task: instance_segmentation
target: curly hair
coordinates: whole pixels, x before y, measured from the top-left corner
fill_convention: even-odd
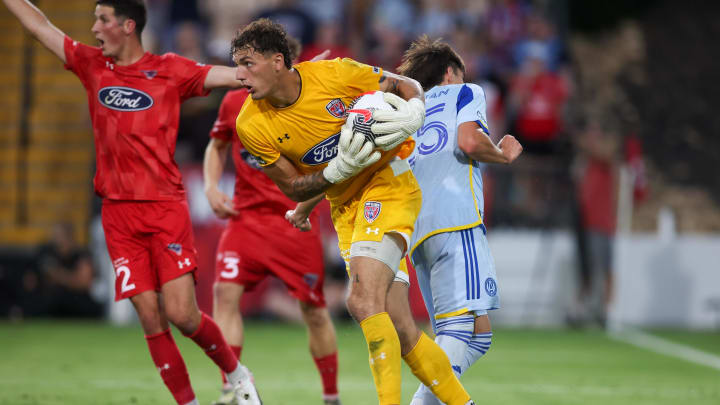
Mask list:
[[[232,41],[231,52],[231,56],[243,49],[251,49],[266,55],[269,53],[279,53],[283,54],[285,66],[290,69],[292,60],[288,36],[285,30],[281,25],[266,18],[262,18],[252,22],[238,32]]]
[[[458,70],[464,75],[465,73],[465,65],[461,57],[445,42],[440,39],[431,41],[427,35],[423,35],[412,43],[409,49],[404,53],[401,64],[398,68],[398,73],[416,80],[420,83],[424,90],[428,90],[433,87],[441,83],[448,67]]]

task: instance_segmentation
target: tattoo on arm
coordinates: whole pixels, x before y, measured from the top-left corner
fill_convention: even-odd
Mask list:
[[[388,77],[384,75],[379,78],[379,83],[383,83],[386,79],[389,80],[387,92],[392,92],[390,93],[398,94],[398,88],[399,80],[394,78],[392,78]]]
[[[294,195],[297,196],[300,201],[304,201],[317,196],[319,194],[323,193],[332,184],[327,181],[323,175],[323,171],[319,171],[312,174],[299,177],[292,182],[292,190]]]
[[[359,277],[359,275],[356,274],[354,280],[355,283],[359,283],[360,282]]]

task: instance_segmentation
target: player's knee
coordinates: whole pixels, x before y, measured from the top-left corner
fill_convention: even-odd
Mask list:
[[[326,327],[331,321],[326,307],[321,307],[313,306],[309,304],[305,303],[301,303],[300,305],[302,313],[305,321],[307,325],[310,329],[320,329]]]
[[[374,300],[372,295],[363,294],[354,290],[347,296],[346,303],[349,312],[357,322],[359,322],[372,315],[385,311],[384,306],[382,302],[375,302],[380,300]]]
[[[243,286],[234,283],[224,282],[215,282],[213,289],[215,309],[225,312],[239,311],[239,302],[243,292]]]
[[[169,321],[185,334],[190,334],[196,330],[200,323],[201,315],[198,309],[191,306],[183,305],[179,305],[174,307],[166,307],[166,314]]]

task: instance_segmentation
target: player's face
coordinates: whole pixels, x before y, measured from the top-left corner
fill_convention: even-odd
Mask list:
[[[97,5],[95,11],[96,20],[91,29],[102,51],[103,56],[117,58],[124,43],[125,35],[122,23],[115,15],[114,8],[101,5]]]
[[[239,50],[233,55],[233,59],[237,65],[236,77],[248,90],[252,98],[256,100],[262,99],[271,94],[274,89],[277,82],[277,76],[283,66],[279,66],[275,57],[271,56],[266,56],[250,48],[244,48]]]

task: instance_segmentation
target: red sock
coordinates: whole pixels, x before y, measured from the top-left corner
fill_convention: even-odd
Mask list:
[[[232,351],[236,356],[239,362],[240,359],[242,350],[242,346],[239,346],[229,345]],[[227,378],[224,372],[221,371],[221,375],[223,384],[223,388],[224,387],[228,386],[229,382],[228,384]]]
[[[196,398],[191,386],[188,373],[184,362],[169,329],[160,333],[145,336],[153,361],[166,385],[178,404],[186,404]]]
[[[187,336],[205,351],[206,355],[212,359],[220,368],[224,373],[230,373],[238,368],[238,360],[234,353],[226,342],[217,324],[206,314],[202,312],[202,318],[199,326],[195,332]]]
[[[324,395],[338,395],[337,383],[338,363],[337,351],[324,357],[314,359],[322,380],[323,390]]]

